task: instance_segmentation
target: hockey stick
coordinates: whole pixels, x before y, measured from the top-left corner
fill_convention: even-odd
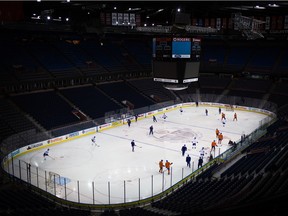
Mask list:
[[[99,147],[101,146],[96,143],[92,143],[92,147],[94,145],[98,147]]]
[[[136,147],[141,148],[143,147],[141,146],[135,145]]]
[[[49,157],[54,160],[55,160],[55,158],[48,155],[47,156]]]

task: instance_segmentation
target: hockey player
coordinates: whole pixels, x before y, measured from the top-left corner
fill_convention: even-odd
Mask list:
[[[211,153],[214,148],[214,152],[215,150],[215,146],[216,148],[217,144],[215,140],[213,140],[213,142],[211,144]]]
[[[157,122],[157,120],[155,116],[153,114],[153,122]]]
[[[168,171],[168,175],[170,175],[170,168],[173,163],[174,162],[168,162],[170,161],[166,160],[165,166]]]
[[[128,127],[132,126],[131,125],[131,120],[129,118],[127,121]]]
[[[215,131],[216,135],[216,138],[218,138],[220,132],[217,127]]]
[[[237,118],[237,114],[235,112],[234,115],[233,122],[234,120],[238,121]]]
[[[185,156],[185,152],[187,151],[187,148],[185,144],[184,144],[181,149],[182,153],[182,156]]]
[[[153,134],[152,135],[154,134],[153,130],[153,126],[151,125],[149,129],[149,135]]]
[[[202,149],[198,152],[200,152],[200,156],[203,160],[205,154],[205,150],[203,146]]]
[[[222,144],[223,136],[223,134],[221,132],[218,137],[218,144]]]
[[[162,117],[164,120],[164,122],[167,118],[167,115],[164,113]]]
[[[189,167],[190,169],[191,165],[191,156],[190,158],[189,153],[186,158],[187,167]]]
[[[134,140],[131,141],[132,152],[134,152],[134,148],[136,145]]]
[[[96,136],[95,136],[91,139],[92,143],[92,147],[94,145],[98,147],[100,147],[100,145],[97,145],[96,142]]]
[[[226,124],[226,118],[224,118],[223,120],[222,118],[222,124],[224,128]]]
[[[208,116],[208,110],[206,108],[205,111],[206,116]]]
[[[220,115],[222,111],[221,112],[221,107],[220,106],[218,112],[219,110],[219,115]]]
[[[184,113],[183,112],[183,110],[181,106],[180,108],[180,114]]]
[[[94,145],[96,145],[96,136],[95,136],[91,139],[92,143],[92,147]]]
[[[192,141],[192,149],[196,149],[196,146],[198,142],[195,136],[194,139]]]
[[[221,117],[221,122],[224,118],[226,121],[225,113],[222,112]]]
[[[46,160],[46,156],[49,156],[49,149],[47,149],[43,154],[44,160]]]
[[[159,163],[159,172],[162,173],[163,173],[163,170],[164,164],[162,159]]]

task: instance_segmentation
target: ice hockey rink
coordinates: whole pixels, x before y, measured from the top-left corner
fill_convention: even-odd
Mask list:
[[[200,148],[204,147],[206,152],[204,160],[204,164],[208,162],[210,154],[211,142],[216,139],[215,131],[217,127],[224,136],[222,143],[216,149],[212,156],[217,156],[229,148],[228,140],[239,141],[242,134],[249,134],[259,127],[259,122],[268,116],[267,115],[248,111],[228,111],[222,110],[226,115],[227,120],[224,128],[220,118],[218,107],[208,107],[201,106],[183,108],[183,114],[177,109],[166,113],[167,119],[163,119],[162,114],[156,115],[157,122],[153,122],[152,117],[140,119],[136,122],[132,122],[130,127],[126,124],[86,136],[49,147],[49,157],[43,158],[43,153],[48,148],[42,148],[17,157],[26,164],[31,164],[31,183],[64,199],[76,202],[95,204],[111,204],[135,201],[156,195],[173,185],[197,169]],[[164,174],[159,173],[158,163],[161,159],[173,162],[171,176],[165,170]],[[48,188],[43,179],[48,178],[48,172],[56,173],[62,177],[62,182],[53,183]],[[191,168],[187,167],[185,160],[188,153],[192,157]],[[192,140],[195,136],[198,142],[196,149],[192,149]],[[188,149],[184,157],[182,156],[181,149],[185,143]],[[152,124],[154,128],[154,135],[149,135],[149,128]],[[97,146],[92,145],[91,139],[95,134]],[[23,170],[20,177],[27,180],[28,176]],[[136,146],[132,153],[131,143],[134,139]],[[234,112],[238,114],[238,121],[233,121]],[[19,176],[19,171],[15,168],[14,172]],[[204,114],[206,108],[209,115]]]

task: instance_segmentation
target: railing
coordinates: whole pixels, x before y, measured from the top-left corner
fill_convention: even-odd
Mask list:
[[[197,169],[193,161],[190,168],[175,169],[171,168],[171,174],[167,176],[167,172],[163,172],[162,174],[147,176],[147,178],[141,178],[130,180],[125,180],[121,182],[111,181],[105,183],[101,182],[73,180],[47,171],[18,159],[11,159],[6,166],[6,171],[13,177],[23,181],[65,201],[69,201],[70,204],[86,206],[97,205],[95,208],[105,208],[113,206],[132,206],[138,204],[144,204],[161,198],[203,172],[211,166],[215,162],[207,163],[201,168]]]
[[[80,124],[73,125],[44,133],[37,133],[33,130],[26,133],[17,134],[5,140],[1,147],[1,151],[7,156],[10,152],[11,160],[6,160],[5,168],[2,162],[2,168],[12,176],[36,187],[59,198],[60,203],[64,201],[76,206],[85,206],[91,208],[91,205],[96,208],[110,208],[110,207],[142,205],[161,198],[184,184],[211,166],[214,162],[218,162],[228,160],[235,155],[251,144],[265,133],[267,128],[271,123],[271,116],[259,122],[259,126],[253,133],[243,136],[237,143],[237,144],[223,153],[217,153],[214,160],[206,164],[201,168],[197,169],[193,161],[191,168],[171,169],[171,175],[164,174],[152,175],[145,178],[128,180],[121,182],[115,182],[111,181],[103,183],[88,181],[81,181],[67,178],[40,168],[13,157],[12,152],[20,147],[30,145],[33,137],[33,142],[42,141],[44,137],[54,137],[54,134],[67,134],[67,131],[86,129],[87,125],[98,125],[116,120],[123,119],[133,115],[147,112],[180,103],[177,101],[169,101],[167,102],[129,111],[124,113],[125,110],[120,111],[116,111],[102,118]],[[256,107],[257,100],[248,98],[230,97],[225,97],[224,100],[228,104],[234,104],[239,101],[246,104],[250,102]],[[201,101],[207,101],[211,98],[217,102],[218,95],[201,95]],[[197,95],[184,96],[185,102],[192,101],[196,101]],[[265,105],[269,111],[276,112],[276,106],[267,102]],[[258,105],[263,104],[262,100],[258,100]]]
[[[164,33],[171,33],[173,26],[158,26],[154,27],[137,27],[136,30],[140,32],[147,32]],[[185,30],[190,33],[217,33],[217,29],[209,27],[192,26],[188,25],[190,26],[185,26]]]

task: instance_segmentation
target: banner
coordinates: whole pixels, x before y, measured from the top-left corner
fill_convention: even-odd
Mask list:
[[[288,15],[285,15],[284,22],[284,29],[288,29]]]
[[[265,22],[266,22],[265,25],[265,30],[270,30],[270,17],[267,16]]]
[[[117,13],[112,13],[112,26],[115,25],[113,26],[117,25]]]
[[[123,22],[125,26],[129,25],[130,21],[129,23],[129,14],[128,13],[124,13],[123,16]]]

